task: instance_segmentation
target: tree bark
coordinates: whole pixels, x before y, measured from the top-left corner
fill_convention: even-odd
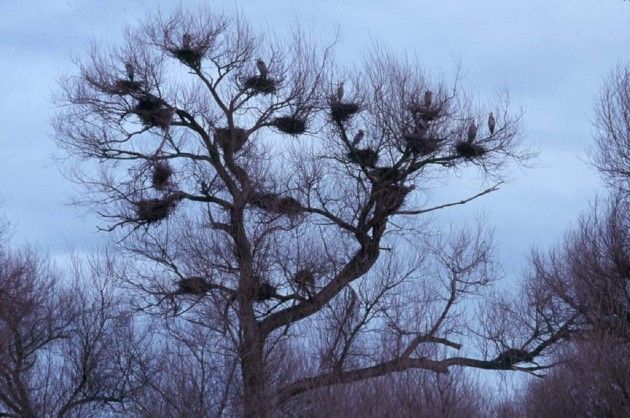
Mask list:
[[[240,351],[241,367],[244,394],[243,399],[243,415],[247,418],[266,418],[270,416],[270,400],[266,390],[263,362],[264,352],[264,341],[259,332],[250,330],[251,335],[246,337],[241,345]]]

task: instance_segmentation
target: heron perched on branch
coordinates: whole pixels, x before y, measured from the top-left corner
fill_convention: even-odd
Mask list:
[[[261,77],[263,78],[267,78],[268,73],[268,69],[266,64],[265,63],[262,59],[258,58],[256,61],[256,65]]]
[[[357,146],[361,141],[364,137],[365,133],[364,130],[360,129],[359,129],[357,133],[355,135],[352,141],[352,145],[355,146]]]
[[[476,138],[477,132],[477,127],[474,121],[474,119],[469,126],[468,128],[467,135],[469,144],[470,143]]]
[[[192,40],[192,36],[188,33],[184,33],[182,37],[182,48],[185,49],[190,49],[191,47]]]
[[[494,116],[492,112],[489,114],[488,123],[488,127],[491,135],[494,134],[496,123],[495,117]]]
[[[132,81],[134,80],[135,72],[134,68],[131,62],[129,62],[129,61],[125,63],[125,66],[127,74],[129,80]]]
[[[424,93],[424,106],[425,108],[429,108],[431,106],[432,102],[432,98],[433,94],[432,91],[428,90]]]
[[[343,81],[338,84],[336,92],[336,97],[337,101],[341,102],[343,98],[344,94],[344,83]]]

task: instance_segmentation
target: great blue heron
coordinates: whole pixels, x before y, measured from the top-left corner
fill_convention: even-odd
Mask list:
[[[133,66],[131,62],[129,62],[129,61],[125,63],[125,66],[127,74],[129,80],[132,81],[134,80],[135,71]]]
[[[268,74],[268,69],[265,63],[262,59],[258,58],[256,61],[256,65],[261,77],[264,78],[266,78]]]
[[[424,94],[424,106],[425,108],[429,108],[431,106],[433,93],[429,90],[427,90]]]
[[[489,114],[488,123],[488,127],[491,135],[494,134],[496,123],[495,117],[494,116],[492,112]]]
[[[192,36],[188,33],[184,33],[182,37],[182,48],[185,49],[189,49],[191,48]]]
[[[474,121],[475,120],[473,120],[468,128],[467,134],[468,138],[468,142],[472,142],[476,137],[477,133],[477,127]]]
[[[359,144],[363,138],[365,134],[365,132],[361,129],[359,129],[357,133],[355,135],[352,141],[352,145],[355,146]]]
[[[336,92],[336,97],[337,101],[341,102],[343,98],[344,94],[344,83],[343,81],[338,84]]]

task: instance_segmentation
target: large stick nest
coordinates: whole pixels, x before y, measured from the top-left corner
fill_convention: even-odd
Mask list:
[[[283,197],[275,193],[263,192],[253,193],[250,199],[251,205],[271,213],[293,217],[303,213],[304,209],[300,202],[293,198],[287,196]]]
[[[173,194],[161,199],[156,198],[154,199],[145,199],[135,202],[137,219],[144,223],[155,223],[166,219],[173,211],[178,201],[181,197],[177,194]]]
[[[348,152],[346,155],[349,161],[358,164],[362,166],[373,167],[377,164],[379,156],[377,152],[370,147],[363,149],[358,149],[356,148]]]
[[[376,205],[375,209],[377,213],[390,212],[394,212],[401,208],[405,201],[406,195],[414,188],[398,184],[394,184],[383,188],[377,188],[374,193],[374,196],[376,200]]]
[[[401,179],[401,173],[399,169],[395,167],[380,167],[372,170],[371,174],[372,174],[376,181],[383,183],[395,183]]]
[[[140,98],[133,110],[133,111],[144,125],[150,127],[158,127],[164,130],[168,129],[172,121],[174,114],[174,109],[167,107],[161,99],[151,95],[147,95]]]
[[[205,278],[201,277],[191,277],[182,279],[178,283],[178,294],[202,295],[206,293],[211,289],[211,285],[207,282]]]
[[[198,71],[201,67],[201,62],[203,58],[204,54],[203,49],[199,48],[193,48],[191,47],[187,48],[181,47],[183,48],[172,48],[168,51],[177,59],[184,64]]]
[[[254,300],[258,302],[263,302],[267,300],[273,299],[276,295],[276,288],[271,284],[269,282],[263,281],[258,286],[255,292],[254,296]]]
[[[467,141],[459,141],[456,145],[456,150],[459,155],[465,158],[470,159],[483,156],[488,151],[482,145],[476,144],[471,143]]]
[[[294,274],[293,279],[294,283],[301,289],[309,290],[313,288],[315,284],[315,276],[312,270],[308,269],[301,269]]]
[[[264,94],[272,94],[276,92],[277,88],[277,84],[276,80],[266,77],[259,75],[256,75],[246,78],[243,84],[246,89],[252,90],[257,93]]]
[[[335,101],[331,103],[330,109],[331,111],[331,116],[334,121],[341,122],[348,120],[351,116],[357,113],[360,109],[358,103],[348,102],[343,102]]]
[[[241,150],[247,140],[247,133],[244,129],[238,128],[215,128],[215,137],[217,142],[224,150],[234,152]]]
[[[427,137],[421,134],[413,133],[404,136],[405,141],[407,150],[415,154],[422,155],[427,155],[431,154],[435,152],[439,149],[439,143],[436,139]]]
[[[274,120],[273,124],[276,128],[282,132],[292,135],[298,135],[304,133],[306,130],[306,121],[303,119],[291,116],[285,116],[283,117],[279,117]]]
[[[157,190],[163,191],[169,186],[171,177],[173,173],[173,171],[168,162],[164,161],[158,161],[153,164],[152,182],[152,186]]]

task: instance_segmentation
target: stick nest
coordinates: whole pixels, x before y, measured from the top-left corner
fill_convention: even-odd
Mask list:
[[[373,169],[371,173],[379,183],[394,183],[400,180],[401,174],[400,170],[394,167],[381,167]]]
[[[379,156],[377,152],[371,148],[367,148],[363,149],[354,149],[347,153],[346,155],[349,161],[361,165],[361,166],[374,167],[378,161]]]
[[[226,151],[236,152],[241,150],[247,140],[247,134],[245,130],[240,128],[215,128],[215,137],[218,144]]]
[[[145,199],[135,202],[137,219],[144,223],[155,223],[164,220],[171,214],[180,198],[178,195],[174,194],[161,199]]]
[[[470,159],[483,156],[488,151],[481,145],[477,144],[473,144],[469,142],[465,141],[461,141],[456,144],[456,150],[459,155],[465,158]]]
[[[265,77],[259,75],[255,75],[245,79],[244,83],[244,87],[253,91],[260,94],[272,94],[276,92],[277,88],[277,82],[273,79]]]
[[[412,187],[405,186],[401,184],[393,184],[384,188],[380,188],[373,193],[376,200],[376,205],[375,210],[378,214],[385,212],[394,212],[401,208],[407,195],[412,189]]]
[[[303,213],[304,209],[300,202],[291,197],[284,197],[274,193],[254,193],[250,198],[251,205],[268,212],[280,215],[284,215],[292,217],[297,216]]]
[[[147,95],[140,98],[133,110],[133,111],[144,125],[150,127],[158,127],[164,130],[168,129],[172,121],[174,114],[174,109],[167,107],[161,99],[151,95]]]
[[[315,284],[315,276],[313,272],[309,269],[301,269],[294,274],[293,279],[294,283],[301,289],[312,289]]]
[[[174,57],[184,64],[198,71],[201,67],[201,62],[203,58],[204,54],[203,50],[199,48],[173,48],[169,50]]]
[[[439,142],[435,139],[426,137],[425,135],[415,134],[411,134],[405,135],[404,139],[406,144],[406,149],[411,152],[415,154],[422,155],[427,155],[431,154],[435,152],[439,149]]]
[[[306,120],[295,117],[289,116],[279,117],[273,121],[273,125],[279,130],[287,134],[294,135],[298,135],[304,133],[306,130]]]
[[[337,122],[342,122],[347,120],[353,115],[357,113],[361,109],[357,103],[349,102],[333,102],[330,107],[332,119]]]
[[[202,277],[191,277],[189,278],[184,278],[178,282],[178,293],[183,294],[198,295],[202,295],[206,293],[211,289],[211,285]]]
[[[276,288],[268,282],[264,281],[259,284],[256,290],[254,296],[254,300],[258,302],[263,302],[271,299],[276,296]]]
[[[152,186],[157,190],[163,191],[169,186],[171,177],[173,173],[173,171],[168,162],[164,161],[158,161],[153,165],[152,182]]]

